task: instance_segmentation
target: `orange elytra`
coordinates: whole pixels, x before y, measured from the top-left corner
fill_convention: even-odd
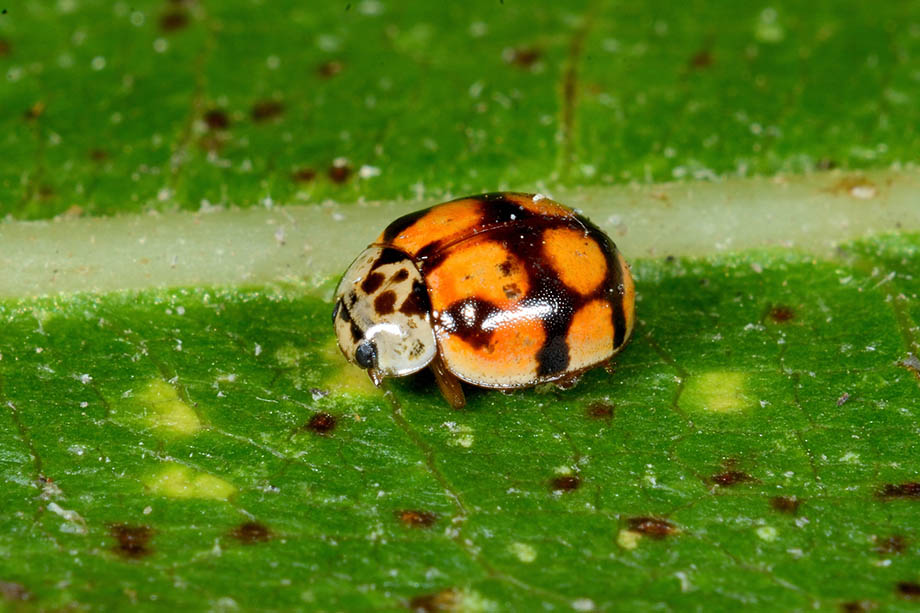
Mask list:
[[[466,401],[460,381],[484,388],[513,389],[549,382],[572,384],[584,371],[608,361],[628,341],[635,322],[635,289],[628,265],[611,240],[592,223],[569,208],[537,194],[492,193],[447,202],[396,219],[348,268],[336,290],[333,320],[339,345],[347,359],[365,369],[378,386],[385,377],[405,376],[430,366],[446,400],[457,409]]]

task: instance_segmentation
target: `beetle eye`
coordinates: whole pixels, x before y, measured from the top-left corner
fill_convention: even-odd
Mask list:
[[[355,361],[363,368],[371,368],[375,366],[377,359],[377,350],[374,342],[364,341],[355,349]]]

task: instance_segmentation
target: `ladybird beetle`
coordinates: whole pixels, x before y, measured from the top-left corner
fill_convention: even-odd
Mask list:
[[[460,381],[484,388],[513,389],[544,383],[573,384],[582,372],[607,361],[626,344],[634,325],[635,290],[629,267],[612,241],[592,223],[569,208],[537,194],[493,193],[446,202],[396,219],[348,268],[336,289],[333,321],[339,346],[348,360],[367,370],[376,385],[386,377],[406,376],[430,366],[444,398],[456,409],[466,404]]]

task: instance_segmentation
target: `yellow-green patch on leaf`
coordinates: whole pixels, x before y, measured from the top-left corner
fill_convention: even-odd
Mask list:
[[[152,474],[145,480],[145,484],[153,494],[172,498],[189,499],[193,498],[200,499],[225,500],[236,492],[236,487],[222,478],[173,463],[167,463],[158,471]]]
[[[700,411],[716,413],[737,413],[752,408],[753,404],[745,392],[747,375],[741,372],[726,370],[716,370],[693,375],[689,378],[680,403],[683,408],[690,411]]]
[[[172,385],[160,379],[152,379],[135,398],[145,413],[146,419],[151,427],[159,432],[165,433],[176,436],[189,436],[198,432],[202,427],[202,423],[196,412],[180,398],[176,388]]]

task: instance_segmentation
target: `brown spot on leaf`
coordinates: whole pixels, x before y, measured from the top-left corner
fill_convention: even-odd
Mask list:
[[[102,162],[108,159],[109,155],[108,152],[102,149],[91,149],[89,154],[90,159],[96,162]]]
[[[854,601],[846,602],[841,604],[841,610],[845,613],[864,613],[876,609],[877,605],[875,602],[867,600],[863,600],[861,601]]]
[[[714,60],[712,53],[707,49],[702,49],[693,55],[690,60],[690,67],[697,69],[702,69],[707,68],[713,64]]]
[[[908,581],[897,582],[896,589],[899,595],[905,598],[912,599],[920,599],[920,583]]]
[[[210,152],[216,152],[223,148],[225,144],[225,139],[218,133],[212,133],[210,134],[205,134],[199,139],[198,144],[202,150]]]
[[[907,540],[903,536],[895,534],[881,539],[876,539],[876,544],[875,551],[882,555],[894,555],[902,553],[907,549]]]
[[[271,537],[271,531],[262,523],[254,521],[249,521],[241,524],[233,529],[231,536],[245,545],[249,545],[268,541]]]
[[[226,112],[220,109],[211,109],[205,113],[203,119],[208,128],[212,130],[224,130],[228,128],[230,124],[229,118]]]
[[[183,29],[188,25],[189,21],[188,13],[182,10],[174,10],[161,15],[159,22],[160,29],[164,32],[174,32]]]
[[[838,167],[838,163],[832,159],[825,157],[820,159],[819,159],[816,166],[818,170],[830,170],[834,169]]]
[[[132,559],[138,559],[150,555],[152,551],[149,546],[150,539],[152,538],[153,532],[151,528],[145,525],[113,524],[109,526],[110,534],[115,538],[117,542],[113,549],[114,552],[124,557]]]
[[[49,185],[45,184],[41,184],[38,188],[37,192],[37,196],[42,200],[49,200],[53,198],[56,194],[54,189]]]
[[[263,100],[254,104],[251,110],[251,116],[254,121],[259,122],[267,121],[278,117],[284,113],[284,106],[280,101],[270,100]]]
[[[25,111],[24,116],[25,119],[30,121],[35,120],[42,116],[45,110],[46,106],[43,101],[36,101],[30,108]]]
[[[837,400],[836,402],[836,406],[840,407],[848,401],[850,397],[850,395],[848,392],[844,392]]]
[[[398,519],[406,526],[416,528],[425,528],[433,526],[437,520],[437,516],[432,512],[420,510],[401,510],[396,513]]]
[[[515,66],[527,69],[531,68],[542,56],[542,51],[536,48],[530,47],[522,47],[511,50],[511,51],[508,55],[510,63]]]
[[[578,489],[582,483],[580,479],[577,475],[571,474],[573,475],[563,475],[553,478],[550,483],[553,490],[562,491],[572,491]]]
[[[5,39],[0,39],[0,57],[5,57],[11,54],[11,50],[12,48],[10,43]]]
[[[795,318],[796,314],[793,308],[785,305],[774,305],[770,310],[768,314],[773,321],[779,323],[785,323]]]
[[[320,412],[313,415],[308,422],[306,428],[316,434],[325,435],[333,431],[337,424],[337,420],[335,416],[325,412]]]
[[[25,587],[18,583],[5,581],[0,580],[0,595],[4,600],[11,601],[23,601],[31,599],[32,595]]]
[[[729,470],[713,475],[709,479],[711,483],[725,487],[729,487],[741,483],[757,481],[756,479],[750,475],[741,471],[733,470]]]
[[[328,171],[328,176],[334,183],[339,184],[346,182],[352,173],[352,170],[350,166],[346,164],[333,164]]]
[[[674,524],[666,520],[659,518],[642,516],[627,518],[627,525],[629,530],[654,539],[661,539],[675,534],[679,531]]]
[[[602,419],[609,420],[613,418],[615,409],[615,405],[606,401],[594,401],[588,405],[586,412],[587,416],[594,419]]]
[[[415,613],[436,613],[456,610],[459,599],[459,594],[454,588],[448,588],[436,593],[419,595],[412,598],[409,603],[409,609]]]
[[[292,179],[298,182],[302,183],[306,183],[311,182],[315,179],[316,175],[316,171],[311,168],[301,168],[292,173]]]
[[[795,515],[801,503],[801,500],[794,496],[777,496],[770,499],[770,504],[773,509],[780,512]]]
[[[344,65],[339,60],[330,60],[320,65],[317,69],[317,74],[324,78],[330,78],[342,72]]]
[[[897,498],[920,499],[920,482],[908,482],[899,484],[885,484],[877,495],[882,498]]]

